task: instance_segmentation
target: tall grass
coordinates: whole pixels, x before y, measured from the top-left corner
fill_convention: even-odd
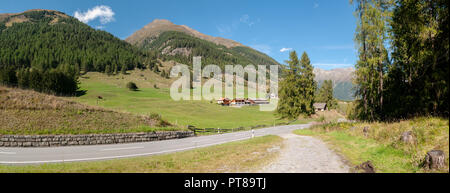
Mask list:
[[[300,131],[296,131],[297,134],[310,135],[316,135],[326,140],[339,151],[345,155],[352,163],[357,164],[369,160],[373,162],[375,166],[381,172],[430,172],[421,167],[425,156],[428,151],[438,149],[444,151],[446,158],[446,167],[439,172],[449,172],[449,122],[447,119],[432,117],[420,117],[413,119],[390,123],[379,122],[375,123],[337,123],[314,127],[308,130]],[[411,131],[415,139],[413,143],[405,143],[400,140],[400,136],[407,131]],[[364,135],[363,128],[368,127],[368,133]]]
[[[18,134],[22,135],[45,134],[80,134],[103,133],[145,132],[164,130],[181,130],[172,126],[159,117],[150,117],[146,115],[135,115],[130,113],[118,112],[98,107],[94,107],[61,98],[32,91],[0,87],[0,134]]]

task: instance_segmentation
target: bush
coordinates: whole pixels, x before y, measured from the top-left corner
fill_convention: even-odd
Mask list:
[[[132,91],[137,91],[138,89],[137,85],[133,82],[128,82],[126,86],[126,87]]]
[[[156,113],[151,113],[150,116],[150,118],[156,120],[160,120],[161,119],[161,115],[160,115]]]

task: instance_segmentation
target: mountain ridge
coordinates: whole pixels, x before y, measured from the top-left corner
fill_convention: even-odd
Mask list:
[[[219,37],[210,36],[199,32],[185,25],[177,25],[168,20],[162,19],[156,19],[125,39],[125,41],[145,51],[150,51],[154,52],[160,56],[165,60],[173,60],[179,63],[188,64],[192,64],[192,56],[202,56],[202,64],[214,64],[223,67],[232,64],[240,64],[245,66],[249,64],[258,65],[281,65],[268,55],[235,41]]]
[[[201,39],[212,42],[216,44],[226,46],[224,47],[230,48],[240,46],[245,47],[244,45],[236,41],[219,37],[215,37],[208,35],[202,33],[198,31],[193,29],[186,25],[177,25],[166,19],[155,19],[153,21],[134,33],[130,36],[124,40],[132,44],[136,44],[143,41],[145,39],[153,37],[158,37],[162,32],[169,31],[175,31],[182,32]]]
[[[354,92],[353,88],[354,86],[352,80],[354,76],[355,68],[351,67],[347,68],[338,68],[330,70],[326,70],[319,68],[314,68],[314,73],[316,76],[315,80],[318,82],[319,86],[326,80],[332,80],[333,82],[334,97],[340,100],[349,101],[354,100]]]

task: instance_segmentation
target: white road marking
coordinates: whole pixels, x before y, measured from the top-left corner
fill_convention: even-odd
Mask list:
[[[111,156],[107,157],[89,158],[71,159],[63,160],[65,159],[60,160],[56,160],[38,161],[0,161],[0,164],[33,164],[50,163],[67,162],[86,161],[103,160],[121,158],[134,157],[152,155],[159,154],[168,153],[187,150],[191,149],[195,149],[199,147],[204,147],[221,144],[226,143],[243,140],[248,139],[249,139],[247,136],[246,138],[242,138],[234,140],[221,142],[193,147],[183,148],[172,150],[161,151],[157,152],[149,153],[135,154],[119,156]]]
[[[207,141],[211,141],[211,139],[206,139],[204,140],[192,141],[192,143],[198,143]]]
[[[0,152],[0,154],[16,154],[16,152]]]
[[[117,148],[103,149],[100,151],[110,151],[125,150],[140,149],[142,149],[145,147],[127,147],[125,148]]]

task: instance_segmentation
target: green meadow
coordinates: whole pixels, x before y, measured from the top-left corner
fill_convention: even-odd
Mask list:
[[[271,126],[270,125],[287,123],[287,120],[280,120],[274,112],[268,112],[260,111],[258,106],[250,106],[238,108],[217,105],[215,101],[192,101],[175,101],[170,97],[169,88],[155,88],[150,84],[146,80],[147,73],[134,71],[127,75],[108,76],[98,73],[89,73],[80,79],[80,89],[86,91],[83,96],[70,98],[76,101],[89,105],[98,106],[124,112],[129,112],[137,114],[149,115],[152,113],[157,113],[161,115],[163,119],[179,126],[193,125],[200,128],[227,128],[247,127],[261,125]],[[140,89],[137,91],[131,91],[126,88],[126,83],[131,80],[134,81]],[[102,96],[104,100],[99,100],[97,96]]]

